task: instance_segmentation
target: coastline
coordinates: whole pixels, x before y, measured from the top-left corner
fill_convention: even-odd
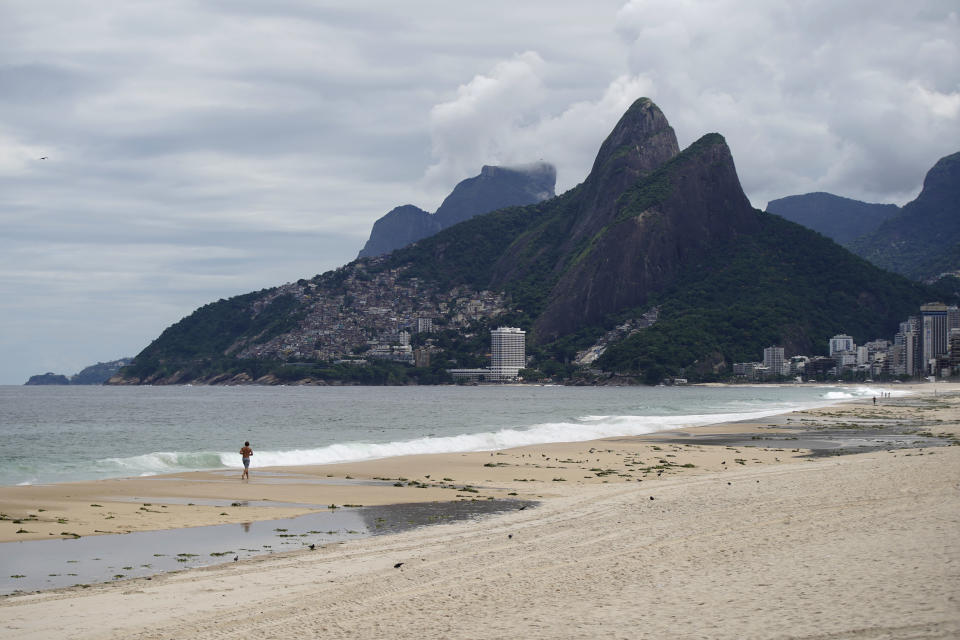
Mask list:
[[[948,638],[960,633],[960,445],[929,448],[872,448],[870,452],[818,457],[786,447],[799,432],[859,432],[865,423],[903,424],[950,444],[960,439],[960,393],[923,394],[876,405],[863,400],[778,416],[756,423],[729,423],[640,436],[470,454],[440,454],[313,468],[309,477],[390,475],[426,482],[441,474],[475,486],[479,494],[435,487],[303,483],[298,491],[319,492],[331,502],[424,499],[471,499],[513,493],[539,501],[536,508],[332,544],[154,576],[0,598],[0,628],[25,640],[44,638],[217,638],[225,634],[280,639],[303,633],[332,638],[419,638],[482,637],[568,638],[653,636],[731,638]],[[238,490],[279,491],[291,499],[305,469],[295,468],[297,482],[257,483],[256,468],[247,486],[219,476],[201,482],[196,474],[53,486],[82,513],[91,513],[82,485],[141,493],[146,486],[198,496]],[[110,510],[130,504],[130,525],[157,526],[137,503],[110,502]],[[732,436],[752,445],[700,444],[698,439]],[[184,504],[151,505],[172,523]],[[183,513],[183,522],[203,523],[202,511]],[[276,517],[279,510],[265,507],[262,515]]]
[[[240,470],[201,471],[51,484],[0,487],[0,543],[239,523],[295,517],[336,506],[372,506],[426,502],[501,499],[542,500],[561,494],[560,487],[647,481],[679,475],[691,476],[726,471],[736,466],[789,464],[805,460],[812,452],[797,442],[768,443],[770,434],[798,427],[835,407],[874,407],[869,400],[862,398],[833,404],[823,408],[778,414],[750,422],[726,422],[637,435],[587,441],[537,444],[497,451],[422,454],[334,464],[258,468],[254,459],[250,481],[240,481]],[[695,436],[742,436],[755,440],[733,449]],[[920,397],[936,394],[937,388],[924,384],[897,386]],[[939,394],[960,393],[960,384],[939,383]],[[895,405],[883,400],[880,407],[890,412]]]

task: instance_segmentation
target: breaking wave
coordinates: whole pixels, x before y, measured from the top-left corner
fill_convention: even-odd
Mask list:
[[[366,442],[345,442],[310,448],[286,450],[257,450],[254,457],[256,466],[294,466],[332,464],[423,454],[489,451],[556,442],[581,442],[609,437],[642,435],[667,430],[728,422],[756,420],[786,412],[830,404],[859,397],[870,397],[882,393],[879,389],[863,386],[840,389],[828,386],[818,402],[800,403],[783,403],[733,412],[686,415],[626,415],[620,416],[588,415],[569,422],[543,423],[524,428],[508,428],[492,431],[445,436],[430,436],[382,443]],[[101,471],[130,475],[172,473],[182,471],[236,468],[242,466],[237,452],[157,452],[126,458],[110,458],[101,461]],[[892,391],[893,395],[905,395],[909,392]]]

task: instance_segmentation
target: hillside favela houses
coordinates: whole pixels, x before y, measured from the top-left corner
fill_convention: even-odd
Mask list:
[[[526,367],[525,338],[525,331],[514,327],[501,327],[491,331],[491,366],[487,368],[461,369],[451,369],[447,371],[456,380],[460,380],[478,382],[482,381],[495,382],[510,382],[518,379],[520,369]]]
[[[848,379],[899,378],[934,377],[941,378],[960,375],[960,309],[936,301],[920,306],[920,313],[903,321],[892,340],[877,339],[858,346],[850,335],[838,334],[829,339],[828,356],[809,357],[802,355],[785,356],[784,347],[772,346],[764,349],[762,362],[740,362],[733,365],[734,378],[743,381],[758,381],[790,378],[816,380],[840,378]]]

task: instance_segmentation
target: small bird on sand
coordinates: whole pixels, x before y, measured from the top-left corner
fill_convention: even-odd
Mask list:
[[[512,534],[508,534],[508,539],[512,539],[513,535]]]
[[[654,499],[654,497],[652,496],[650,496],[650,500],[653,501]]]
[[[310,544],[309,547],[312,550],[316,549],[315,548],[315,544]]]
[[[523,510],[527,508],[527,505],[520,506],[518,510]]]
[[[234,557],[234,562],[238,561],[239,557],[238,555]]]
[[[399,562],[392,566],[396,569],[400,568],[404,563],[405,562]]]

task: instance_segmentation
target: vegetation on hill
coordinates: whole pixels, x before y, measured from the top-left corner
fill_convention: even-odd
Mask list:
[[[886,221],[875,231],[860,238],[850,244],[852,250],[879,266],[915,279],[927,280],[936,278],[942,273],[960,270],[960,152],[941,158],[926,175],[923,189],[916,199],[904,205],[899,214]]]
[[[819,232],[846,246],[860,236],[874,231],[886,220],[898,214],[901,208],[893,204],[878,204],[868,203],[823,192],[817,192],[791,196],[770,201],[765,210]]]
[[[813,231],[774,215],[757,212],[761,225],[761,232],[742,236],[715,251],[704,263],[689,265],[679,283],[656,300],[661,312],[657,324],[610,348],[596,363],[597,368],[641,374],[651,383],[668,376],[685,376],[694,380],[718,379],[735,362],[760,360],[764,346],[784,346],[787,354],[825,354],[829,338],[838,333],[850,334],[859,342],[893,335],[899,322],[918,311],[920,305],[942,294],[897,275],[882,271]]]
[[[401,281],[417,284],[403,290],[450,292],[456,287],[502,292],[508,309],[495,322],[526,329],[535,367],[545,376],[570,377],[575,355],[617,325],[658,306],[658,322],[609,347],[595,366],[655,382],[671,374],[704,381],[728,374],[733,362],[758,359],[764,347],[781,344],[788,353],[822,354],[830,336],[844,331],[860,341],[891,336],[901,321],[939,293],[875,267],[816,232],[752,208],[741,189],[729,150],[720,134],[708,134],[680,154],[667,120],[649,100],[637,101],[603,144],[592,173],[583,184],[554,199],[477,216],[379,259],[363,259],[301,283],[301,287],[266,290],[206,305],[168,329],[123,372],[129,379],[178,381],[268,378],[279,383],[301,380],[391,384],[448,382],[447,368],[486,365],[490,327],[484,320],[464,330],[445,330],[442,320],[430,338],[434,347],[429,368],[382,361],[359,364],[296,360],[238,358],[240,351],[296,330],[313,337],[301,328],[311,296],[345,301],[375,276],[399,289]]]

